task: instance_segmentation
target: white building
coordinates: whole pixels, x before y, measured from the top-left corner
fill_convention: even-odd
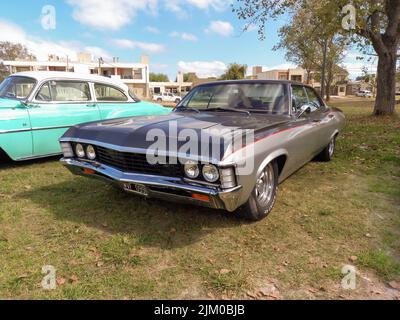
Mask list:
[[[149,60],[147,56],[142,56],[140,63],[122,63],[115,59],[111,62],[101,61],[103,60],[93,61],[91,54],[81,53],[78,56],[78,61],[70,61],[66,59],[61,59],[56,56],[50,55],[48,61],[3,61],[3,63],[9,70],[11,74],[18,72],[31,71],[64,71],[75,72],[85,74],[97,74],[108,77],[119,79],[129,87],[140,98],[149,98]]]
[[[150,95],[156,95],[164,93],[173,93],[182,96],[186,95],[192,88],[194,83],[190,82],[184,82],[183,79],[183,74],[182,72],[178,72],[177,78],[177,82],[150,82]]]

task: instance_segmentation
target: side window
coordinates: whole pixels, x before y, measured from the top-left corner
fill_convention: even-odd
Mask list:
[[[308,99],[303,86],[292,86],[292,98],[293,112],[297,112],[303,105],[308,103]]]
[[[77,102],[90,101],[91,99],[89,84],[85,82],[69,81],[51,81],[47,84],[49,85],[52,101],[63,102]]]
[[[36,96],[36,100],[39,101],[50,101],[52,100],[51,96],[50,85],[48,81],[47,83],[42,86],[40,90]]]
[[[315,92],[311,88],[307,87],[305,88],[307,93],[308,99],[309,104],[312,105],[312,111],[316,111],[318,109],[322,107],[321,101]]]
[[[199,108],[199,109],[203,108],[207,108],[213,95],[213,90],[207,87],[199,87],[195,92],[190,98],[190,99],[186,104],[187,107],[195,108]]]
[[[124,102],[128,101],[128,99],[124,93],[118,89],[115,88],[107,85],[97,84],[94,85],[96,94],[97,101],[114,102]]]

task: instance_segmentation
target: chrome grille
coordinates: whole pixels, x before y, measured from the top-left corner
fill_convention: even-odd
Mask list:
[[[97,156],[97,161],[101,163],[115,168],[122,171],[132,173],[137,173],[157,175],[173,177],[182,177],[182,173],[183,174],[181,165],[177,164],[152,164],[148,163],[147,159],[145,154],[122,152],[102,147],[96,146]],[[169,163],[168,158],[166,163]]]

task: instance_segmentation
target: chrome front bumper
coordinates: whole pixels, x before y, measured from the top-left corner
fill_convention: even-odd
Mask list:
[[[106,165],[91,161],[82,161],[70,158],[63,158],[59,161],[65,166],[74,174],[105,180],[114,184],[126,191],[151,198],[156,198],[184,203],[188,203],[218,209],[223,209],[232,212],[238,208],[239,200],[242,187],[238,186],[230,189],[222,190],[216,187],[197,184],[190,184],[186,182],[181,178],[177,178],[142,174],[130,173],[126,173]],[[145,194],[132,190],[127,190],[126,184],[145,186],[147,190]],[[207,196],[209,200],[203,200],[192,197],[193,194]],[[93,170],[90,174],[88,171]]]

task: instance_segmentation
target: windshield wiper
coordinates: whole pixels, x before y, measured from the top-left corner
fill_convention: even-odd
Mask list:
[[[181,107],[178,107],[174,110],[179,111],[193,111],[199,113],[201,112],[199,110],[195,108],[191,108],[183,106],[179,106]]]
[[[249,111],[236,109],[232,108],[227,108],[218,107],[214,108],[208,108],[203,110],[206,111],[214,111],[231,112],[235,112],[244,113],[249,116],[252,114]]]

